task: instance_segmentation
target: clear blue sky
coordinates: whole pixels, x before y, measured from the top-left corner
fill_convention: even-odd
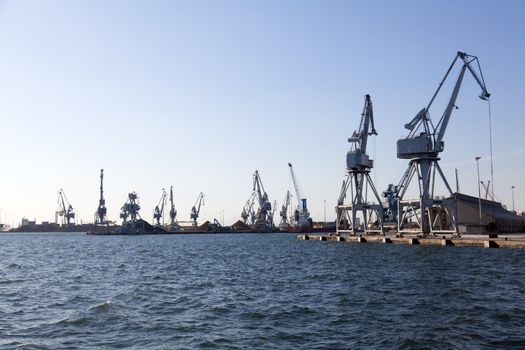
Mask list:
[[[373,177],[380,192],[391,182],[397,183],[408,162],[396,159],[395,140],[407,134],[403,127],[428,101],[458,49],[479,56],[492,101],[496,195],[511,207],[511,184],[516,186],[516,208],[525,211],[525,144],[523,114],[525,31],[525,3],[521,1],[180,1],[4,1],[0,2],[0,152],[2,168],[0,179],[0,208],[18,223],[22,216],[39,220],[53,220],[58,189],[63,188],[83,221],[91,221],[98,202],[98,169],[106,169],[106,196],[110,218],[116,219],[129,191],[138,191],[143,208],[142,216],[149,220],[163,187],[174,186],[179,219],[186,220],[200,190],[207,195],[202,219],[218,218],[223,208],[227,224],[239,219],[242,206],[251,193],[253,172],[258,169],[271,200],[281,203],[290,184],[287,162],[291,160],[315,220],[323,220],[323,200],[327,201],[327,219],[334,219],[334,207],[345,172],[347,139],[358,126],[364,94],[371,93],[379,136],[369,143],[370,154],[376,161]],[[459,171],[461,192],[477,194],[475,155],[481,155],[481,178],[489,180],[488,104],[478,99],[479,89],[469,75],[465,80],[445,140],[442,167],[453,185],[455,167]],[[432,115],[437,120],[445,106],[437,104]]]

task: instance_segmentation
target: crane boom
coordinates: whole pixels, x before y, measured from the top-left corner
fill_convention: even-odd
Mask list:
[[[298,203],[298,209],[301,213],[302,212],[306,210],[306,199],[302,197],[298,183],[293,168],[292,164],[289,162],[288,164],[290,171],[294,188],[295,190]]]
[[[428,105],[424,108],[404,127],[410,131],[406,138],[398,140],[397,146],[398,158],[403,159],[411,159],[416,157],[435,156],[444,150],[444,136],[453,111],[456,107],[456,102],[466,70],[468,69],[480,87],[482,91],[479,97],[483,100],[487,100],[490,96],[487,90],[481,70],[478,58],[463,52],[457,52],[455,57],[442,80],[441,80]],[[439,93],[444,83],[449,76],[457,61],[462,61],[463,63],[450,98],[444,112],[435,127],[434,126],[430,117],[429,111],[436,97]],[[472,66],[473,62],[477,62],[478,75]]]
[[[353,132],[352,136],[347,140],[351,144],[350,149],[347,154],[347,170],[365,170],[373,167],[373,161],[369,157],[367,153],[367,148],[368,136],[373,135],[377,135],[374,125],[373,112],[373,107],[370,95],[366,93],[365,97],[365,101],[361,117],[360,125],[358,130]]]

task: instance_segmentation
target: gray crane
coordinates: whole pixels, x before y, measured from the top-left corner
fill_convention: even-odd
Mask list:
[[[192,224],[193,228],[197,226],[197,220],[199,216],[200,212],[201,205],[204,205],[204,193],[200,192],[194,205],[191,210],[190,218],[193,220]]]
[[[367,93],[365,100],[360,122],[359,129],[353,132],[352,136],[347,140],[350,144],[350,149],[347,153],[346,159],[347,167],[347,175],[342,186],[336,209],[337,216],[336,221],[336,234],[348,233],[353,235],[362,233],[366,234],[383,232],[383,208],[377,191],[370,176],[371,169],[373,168],[373,162],[367,153],[368,136],[377,135],[374,124],[372,100]],[[347,204],[343,203],[350,188],[350,192],[351,202]],[[368,198],[369,188],[372,195],[376,202],[369,202]],[[359,218],[363,219],[363,226],[359,225]]]
[[[299,185],[294,172],[292,164],[289,161],[288,165],[290,169],[291,176],[295,191],[298,203],[297,208],[294,213],[294,221],[293,219],[295,225],[301,228],[311,227],[312,224],[309,211],[307,207],[307,199],[302,196]]]
[[[254,209],[255,200],[257,195],[255,191],[254,191],[246,202],[241,213],[241,217],[244,223],[248,223],[248,219],[250,219],[250,224],[254,226],[256,215]]]
[[[170,199],[169,197],[170,205],[170,209],[169,213],[170,219],[170,228],[176,230],[180,229],[180,227],[177,222],[176,218],[177,214],[177,211],[174,204],[173,187],[174,186],[170,186]]]
[[[483,100],[488,100],[490,96],[486,87],[479,62],[477,57],[458,51],[455,57],[427,106],[420,110],[417,114],[405,127],[409,132],[408,136],[397,141],[397,158],[410,160],[408,168],[398,186],[398,228],[400,232],[406,231],[409,216],[415,216],[417,221],[417,229],[425,235],[437,233],[457,233],[456,216],[457,208],[453,193],[439,165],[439,155],[444,149],[444,138],[453,110],[458,108],[456,102],[465,73],[468,69],[482,90],[479,97]],[[441,117],[435,126],[431,119],[429,110],[447,78],[448,78],[456,62],[461,62],[462,66],[453,89],[451,96]],[[450,198],[440,199],[434,197],[434,191],[436,176],[436,171],[450,194]],[[407,200],[403,199],[409,185],[415,176],[419,186],[419,199],[413,200]]]
[[[279,226],[280,229],[285,229],[289,228],[290,224],[288,217],[288,212],[291,201],[291,196],[290,191],[287,190],[283,204],[280,213],[281,220]]]
[[[105,201],[103,193],[103,183],[104,171],[105,170],[101,169],[100,174],[100,193],[99,204],[97,209],[95,213],[95,225],[105,225],[109,223],[106,216],[107,214],[107,209],[105,205]]]
[[[58,193],[58,209],[55,214],[55,222],[59,221],[57,220],[59,215],[62,219],[62,224],[69,228],[71,221],[75,219],[75,214],[74,210],[72,206],[67,199],[67,198],[63,189],[60,189]]]
[[[267,232],[272,230],[274,226],[273,220],[272,205],[268,199],[268,195],[265,190],[260,177],[257,169],[253,176],[253,191],[256,193],[259,206],[256,216],[256,222],[255,220],[254,230],[258,232]]]
[[[164,226],[164,222],[162,222],[162,225],[160,221],[164,218],[164,209],[166,204],[166,200],[167,194],[164,188],[162,191],[161,197],[158,203],[154,209],[153,218],[154,223],[156,220],[156,226],[160,226]]]

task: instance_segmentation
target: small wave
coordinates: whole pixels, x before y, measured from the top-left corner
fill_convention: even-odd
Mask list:
[[[91,311],[97,312],[98,313],[107,312],[113,308],[113,303],[109,300],[105,302],[94,306],[89,309]]]
[[[68,318],[62,319],[55,323],[57,325],[66,325],[81,326],[89,322],[89,318],[85,317],[80,317],[76,318]]]

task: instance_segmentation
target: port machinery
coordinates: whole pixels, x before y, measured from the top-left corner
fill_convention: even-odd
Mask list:
[[[58,193],[58,208],[55,214],[55,222],[58,223],[58,217],[61,217],[62,221],[62,225],[66,225],[67,228],[72,224],[74,225],[75,218],[75,214],[74,209],[67,199],[67,198],[63,189],[60,189]]]
[[[139,212],[141,208],[138,199],[138,195],[135,191],[128,194],[128,199],[122,207],[121,209],[120,218],[123,219],[123,223],[133,223],[137,222],[137,220],[141,219]]]
[[[257,169],[253,175],[253,191],[256,195],[257,200],[259,205],[256,215],[256,219],[254,225],[254,231],[259,232],[269,232],[273,231],[274,227],[272,205],[268,198],[268,194],[265,190],[260,176]]]
[[[109,225],[110,223],[107,219],[107,209],[105,203],[103,185],[104,171],[105,170],[101,169],[100,174],[100,193],[99,204],[97,209],[94,215],[94,219],[95,225]]]
[[[170,195],[169,199],[170,203],[170,209],[169,213],[170,221],[170,229],[173,230],[179,230],[180,226],[177,221],[176,216],[177,218],[177,211],[174,204],[173,187],[174,186],[170,186]]]
[[[383,207],[376,189],[370,175],[371,170],[373,167],[373,160],[368,157],[367,150],[368,137],[372,135],[377,135],[374,125],[372,101],[370,95],[366,94],[359,130],[354,132],[348,141],[351,145],[346,157],[347,169],[347,175],[342,185],[336,208],[336,235],[347,234],[355,235],[358,234],[383,234]],[[376,202],[368,202],[369,189]],[[351,200],[347,205],[344,202],[350,189],[350,194]],[[358,221],[359,216],[364,220],[361,226]]]
[[[201,207],[202,206],[204,205],[204,197],[205,199],[204,193],[200,192],[194,205],[191,210],[190,217],[192,221],[192,225],[193,227],[197,227],[197,220],[199,216]]]
[[[156,226],[164,226],[164,209],[166,205],[167,193],[163,187],[161,197],[153,212],[153,222],[156,223]],[[162,222],[161,224],[161,220],[162,218]]]
[[[289,228],[290,226],[290,222],[288,216],[288,211],[290,206],[291,200],[291,194],[289,190],[287,190],[283,204],[281,208],[280,213],[281,220],[279,226],[280,230],[285,230]]]
[[[255,203],[255,201],[257,196],[258,195],[254,192],[253,191],[249,198],[246,202],[241,213],[241,217],[243,222],[246,224],[253,226],[255,225],[256,217],[256,213],[254,209]]]
[[[475,80],[482,90],[479,96],[482,100],[488,100],[490,96],[486,87],[478,58],[463,52],[458,51],[456,55],[427,106],[420,110],[417,114],[405,127],[410,132],[407,136],[397,141],[397,158],[410,160],[407,168],[397,186],[390,186],[391,191],[385,194],[391,206],[397,204],[397,223],[399,232],[411,232],[414,228],[425,235],[440,233],[457,233],[457,206],[453,193],[439,164],[439,155],[444,149],[444,136],[453,110],[457,108],[456,101],[466,70],[470,71]],[[450,98],[442,115],[437,124],[433,123],[429,112],[430,108],[456,63],[461,61],[462,65]],[[438,175],[450,194],[450,198],[439,198],[434,195],[435,183]],[[419,198],[414,200],[405,200],[404,197],[409,186],[413,180],[419,184]],[[410,226],[410,222],[414,217],[417,224]]]
[[[303,197],[292,165],[290,162],[288,164],[298,203],[294,214],[292,222],[292,226],[303,228],[308,228],[312,227],[312,221],[310,217],[310,213],[307,207],[307,198]]]

